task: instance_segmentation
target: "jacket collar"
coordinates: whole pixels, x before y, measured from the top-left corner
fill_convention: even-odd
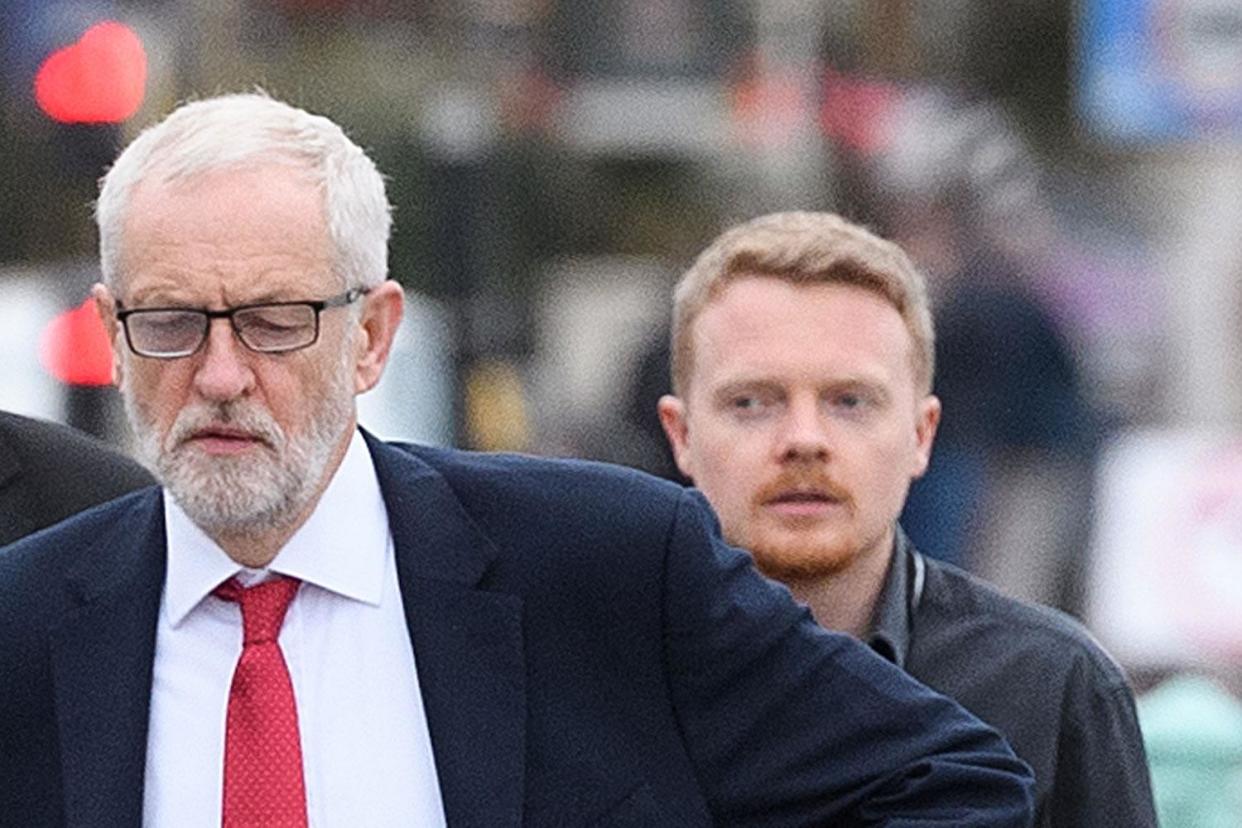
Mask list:
[[[867,642],[876,652],[903,670],[909,653],[913,619],[922,591],[924,561],[900,526],[896,526],[894,546],[887,573],[873,612]]]

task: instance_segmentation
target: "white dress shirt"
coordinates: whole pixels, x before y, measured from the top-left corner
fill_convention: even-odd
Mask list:
[[[166,495],[167,571],[157,630],[144,788],[145,826],[220,826],[225,725],[231,678],[243,644],[240,606],[210,595],[217,585],[235,574],[250,583],[278,573],[304,581],[290,605],[279,638],[295,690],[310,826],[445,826],[445,819],[415,664],[398,583],[393,542],[375,470],[362,436],[356,432],[341,464],[314,511],[265,570],[245,570],[233,561]]]

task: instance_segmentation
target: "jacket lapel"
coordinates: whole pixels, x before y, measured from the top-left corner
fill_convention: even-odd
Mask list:
[[[473,522],[441,475],[415,456],[383,444],[366,433],[387,506],[403,597],[447,820],[450,826],[516,826],[521,824],[525,776],[525,667],[521,629],[521,598],[485,589],[488,567],[498,550]]]
[[[134,499],[91,546],[81,550],[80,564],[70,576],[69,591],[77,601],[50,635],[63,769],[66,823],[72,825],[141,824],[148,715],[156,629],[164,572],[164,530],[160,494],[156,489]]]

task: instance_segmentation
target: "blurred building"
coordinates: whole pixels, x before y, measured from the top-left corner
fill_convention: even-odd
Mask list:
[[[581,454],[669,470],[647,403],[662,391],[659,364],[672,282],[723,225],[775,209],[837,209],[882,228],[916,216],[930,226],[997,209],[987,230],[1017,268],[1037,316],[987,311],[983,298],[943,306],[963,318],[981,315],[999,340],[1025,319],[1055,332],[1042,353],[1069,404],[1051,405],[1055,392],[1030,393],[1021,362],[987,388],[1031,428],[1021,440],[1069,445],[1078,477],[1024,480],[1061,516],[1079,508],[1061,548],[1091,547],[1098,561],[1137,560],[1104,541],[1104,523],[1128,518],[1126,499],[1099,492],[1091,453],[1135,429],[1236,435],[1242,416],[1242,279],[1242,21],[1229,0],[833,0],[81,0],[10,0],[0,5],[0,156],[5,184],[0,202],[0,405],[67,421],[124,444],[115,392],[100,383],[98,339],[81,304],[96,273],[91,205],[96,180],[122,144],[185,98],[256,86],[343,123],[390,178],[396,225],[391,250],[392,273],[410,292],[412,309],[387,378],[362,404],[362,418],[385,435],[490,448]],[[933,204],[918,201],[902,178],[871,176],[865,163],[903,148],[912,172],[933,178],[951,168],[935,153],[971,134],[979,137],[958,173],[981,180],[1007,167],[1016,146],[1039,182],[1040,198],[1023,200],[1023,174],[978,203],[950,188]],[[1091,607],[1088,618],[1114,618],[1105,581],[1103,599],[1055,590],[1039,598]],[[980,298],[1017,279],[1014,268],[974,269]],[[1050,525],[1021,497],[1009,497],[1007,526]],[[930,233],[912,253],[931,272],[946,249]],[[952,100],[948,120],[918,120],[913,113]],[[960,481],[947,488],[969,507],[985,501]],[[65,61],[81,61],[85,88],[66,81]],[[969,423],[970,394],[947,415]],[[1088,567],[1081,556],[1060,555],[1053,567]],[[1242,542],[1230,535],[1222,559],[1236,561]],[[109,19],[133,33],[97,34]]]

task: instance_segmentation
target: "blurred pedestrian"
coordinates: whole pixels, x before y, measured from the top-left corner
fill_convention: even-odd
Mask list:
[[[100,441],[66,426],[0,411],[0,547],[47,527],[86,509],[156,482],[141,465]]]
[[[936,88],[904,90],[888,117],[887,140],[853,163],[859,176],[855,200],[926,274],[935,312],[937,373],[934,388],[945,415],[929,470],[912,488],[902,517],[903,527],[928,555],[966,568],[1015,597],[1080,613],[1099,426],[1081,381],[1082,368],[1048,282],[1065,245],[1042,191],[1040,167],[1014,126],[995,102],[968,100]]]
[[[851,633],[928,685],[952,697],[1003,733],[1035,772],[1038,826],[1155,826],[1149,777],[1131,689],[1119,668],[1078,623],[1059,612],[1014,601],[963,571],[919,554],[896,523],[911,482],[926,471],[941,414],[940,401],[930,393],[933,374],[933,328],[924,281],[901,249],[832,213],[783,213],[758,218],[722,234],[703,252],[678,283],[673,309],[672,368],[674,394],[659,401],[660,417],[680,468],[705,494],[721,519],[726,539],[751,551],[761,571],[785,583],[825,628]]]

